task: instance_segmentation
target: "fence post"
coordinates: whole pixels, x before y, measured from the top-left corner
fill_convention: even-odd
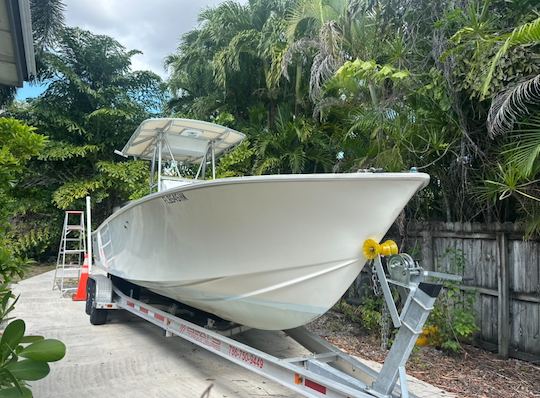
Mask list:
[[[430,270],[435,270],[435,265],[433,259],[433,240],[432,236],[431,231],[425,228],[422,231],[422,246],[421,250],[422,258],[422,263],[424,267]]]
[[[497,232],[497,245],[499,258],[498,281],[498,355],[504,359],[508,358],[509,351],[510,329],[510,321],[509,317],[510,313],[510,292],[509,285],[508,252],[508,241],[505,231]]]

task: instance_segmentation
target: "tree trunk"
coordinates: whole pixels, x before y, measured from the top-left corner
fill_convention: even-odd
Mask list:
[[[301,86],[302,68],[300,63],[299,62],[296,66],[295,83],[295,96],[294,115],[298,117],[299,107],[300,103],[301,105]]]

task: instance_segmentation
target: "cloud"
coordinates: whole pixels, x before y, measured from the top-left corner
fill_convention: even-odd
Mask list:
[[[163,62],[165,57],[175,51],[182,34],[196,27],[198,14],[204,8],[218,4],[221,0],[65,0],[66,8],[66,25],[75,26],[100,34],[111,36],[117,40],[129,50],[135,49],[143,51],[142,55],[133,56],[133,69],[148,69],[166,78],[166,72],[163,66]]]

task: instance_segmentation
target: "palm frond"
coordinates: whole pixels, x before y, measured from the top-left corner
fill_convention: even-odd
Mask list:
[[[518,118],[529,114],[531,105],[540,104],[540,75],[538,75],[508,88],[494,98],[487,118],[487,124],[488,132],[491,137],[506,133],[512,130]]]
[[[319,51],[319,42],[313,39],[309,38],[302,38],[288,45],[285,51],[282,59],[281,72],[286,79],[289,80],[288,70],[288,66],[292,64],[293,58],[295,54],[307,55],[307,52],[314,49]]]
[[[290,42],[294,41],[295,37],[300,26],[307,21],[312,22],[315,26],[320,20],[320,9],[322,0],[300,0],[290,12],[287,18],[287,27],[286,34]]]
[[[311,69],[310,80],[310,97],[315,102],[319,99],[322,88],[325,82],[332,77],[339,68],[345,61],[345,55],[341,49],[342,33],[340,28],[335,21],[330,21],[322,25],[319,36],[319,51],[314,58]]]
[[[535,44],[540,42],[540,17],[533,21],[522,25],[515,28],[505,41],[499,50],[493,58],[487,75],[482,88],[482,95],[486,95],[488,91],[496,66],[503,55],[512,47],[519,45]]]
[[[216,54],[212,62],[215,69],[216,82],[225,89],[227,77],[227,71],[240,71],[240,64],[241,54],[249,53],[257,57],[257,45],[260,40],[260,33],[252,29],[239,31],[231,40],[228,45]]]
[[[528,119],[527,121],[521,124],[524,128],[514,130],[517,134],[511,137],[513,142],[510,147],[503,153],[509,156],[509,163],[515,166],[526,177],[530,177],[536,173],[537,160],[540,155],[540,114],[536,114]]]

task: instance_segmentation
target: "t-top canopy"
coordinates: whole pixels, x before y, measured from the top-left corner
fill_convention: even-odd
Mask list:
[[[213,149],[216,157],[222,154],[227,150],[239,144],[245,138],[244,134],[224,126],[197,120],[174,118],[152,118],[142,122],[122,150],[123,156],[132,156],[149,160],[153,158],[154,150],[162,138],[162,159],[171,161],[171,152],[175,161],[183,161],[191,163],[199,163],[205,156],[213,141]]]

